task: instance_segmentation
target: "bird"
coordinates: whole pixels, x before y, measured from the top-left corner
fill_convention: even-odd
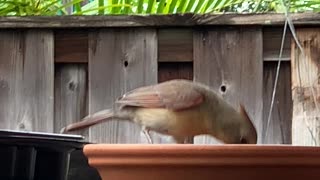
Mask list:
[[[257,131],[244,107],[240,102],[238,110],[229,103],[218,93],[208,86],[204,84],[190,80],[182,79],[174,79],[156,84],[139,87],[125,93],[114,102],[119,106],[113,109],[105,109],[84,117],[81,121],[70,124],[61,129],[61,133],[65,133],[86,128],[113,119],[122,120],[126,120],[139,124],[149,143],[154,143],[150,136],[150,130],[157,133],[171,136],[177,144],[184,144],[187,137],[201,135],[209,135],[225,144],[257,144]]]

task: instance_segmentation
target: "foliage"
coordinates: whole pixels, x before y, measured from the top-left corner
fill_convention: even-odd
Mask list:
[[[104,13],[111,14],[162,14],[185,13],[199,13],[218,12],[226,7],[230,7],[243,2],[243,0],[106,0],[102,3],[112,5],[122,5],[122,7],[112,7],[105,9]],[[92,2],[82,8],[84,9],[90,9],[97,6],[97,0]],[[98,12],[96,11],[91,11],[90,15]]]
[[[68,13],[65,10],[67,7],[76,5],[83,1],[84,0],[72,0],[68,3],[64,4],[62,4],[60,0],[0,0],[0,16],[7,15],[23,16],[28,15],[44,15],[48,16],[53,15],[64,15]]]
[[[248,0],[238,5],[231,7],[232,9],[229,11],[238,12],[249,12],[247,13],[256,12],[283,12],[282,0],[259,0],[251,1],[253,0]],[[294,13],[297,12],[309,12],[307,11],[314,12],[320,12],[320,0],[284,0],[285,4],[289,11]]]
[[[93,1],[82,7],[88,11],[90,9],[99,7],[98,1],[102,4],[107,4],[110,6],[104,11],[91,11],[87,14],[160,14],[183,13],[205,13],[232,12],[242,13],[273,12],[283,12],[282,0],[94,0]],[[309,11],[316,12],[320,12],[320,0],[288,0],[286,4],[289,8],[290,12],[304,12]],[[116,5],[119,7],[110,7]]]
[[[68,3],[62,4],[61,0],[0,0],[0,16],[11,15],[17,16],[34,15],[65,15],[69,14],[76,15],[111,14],[161,14],[184,13],[204,13],[235,12],[239,13],[274,12],[283,12],[281,0],[92,0],[89,2],[85,3],[85,0],[69,0]],[[307,11],[320,12],[320,0],[287,0],[286,4],[289,8],[290,12],[305,12]],[[72,9],[72,11],[68,13],[67,8]]]

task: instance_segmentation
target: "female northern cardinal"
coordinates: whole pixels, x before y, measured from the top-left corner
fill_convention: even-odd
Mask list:
[[[82,121],[69,125],[61,130],[64,132],[68,132],[89,127],[107,120],[113,119],[130,120],[141,125],[150,143],[153,143],[149,135],[149,130],[168,135],[170,135],[175,139],[177,143],[183,143],[186,137],[207,134],[212,136],[228,144],[257,144],[257,133],[255,128],[244,108],[241,104],[238,112],[229,104],[225,101],[214,91],[205,85],[186,80],[171,80],[159,84],[142,87],[133,90],[125,94],[115,102],[121,105],[118,109],[114,110],[109,109],[100,111],[86,117]]]

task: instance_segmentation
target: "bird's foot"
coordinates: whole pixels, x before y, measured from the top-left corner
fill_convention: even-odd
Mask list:
[[[153,144],[153,142],[149,132],[150,130],[144,126],[142,129],[143,132],[146,137],[149,144]]]

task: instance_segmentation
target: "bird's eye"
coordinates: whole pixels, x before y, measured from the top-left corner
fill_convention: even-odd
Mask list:
[[[240,142],[242,144],[247,144],[247,140],[245,138],[241,137]]]

